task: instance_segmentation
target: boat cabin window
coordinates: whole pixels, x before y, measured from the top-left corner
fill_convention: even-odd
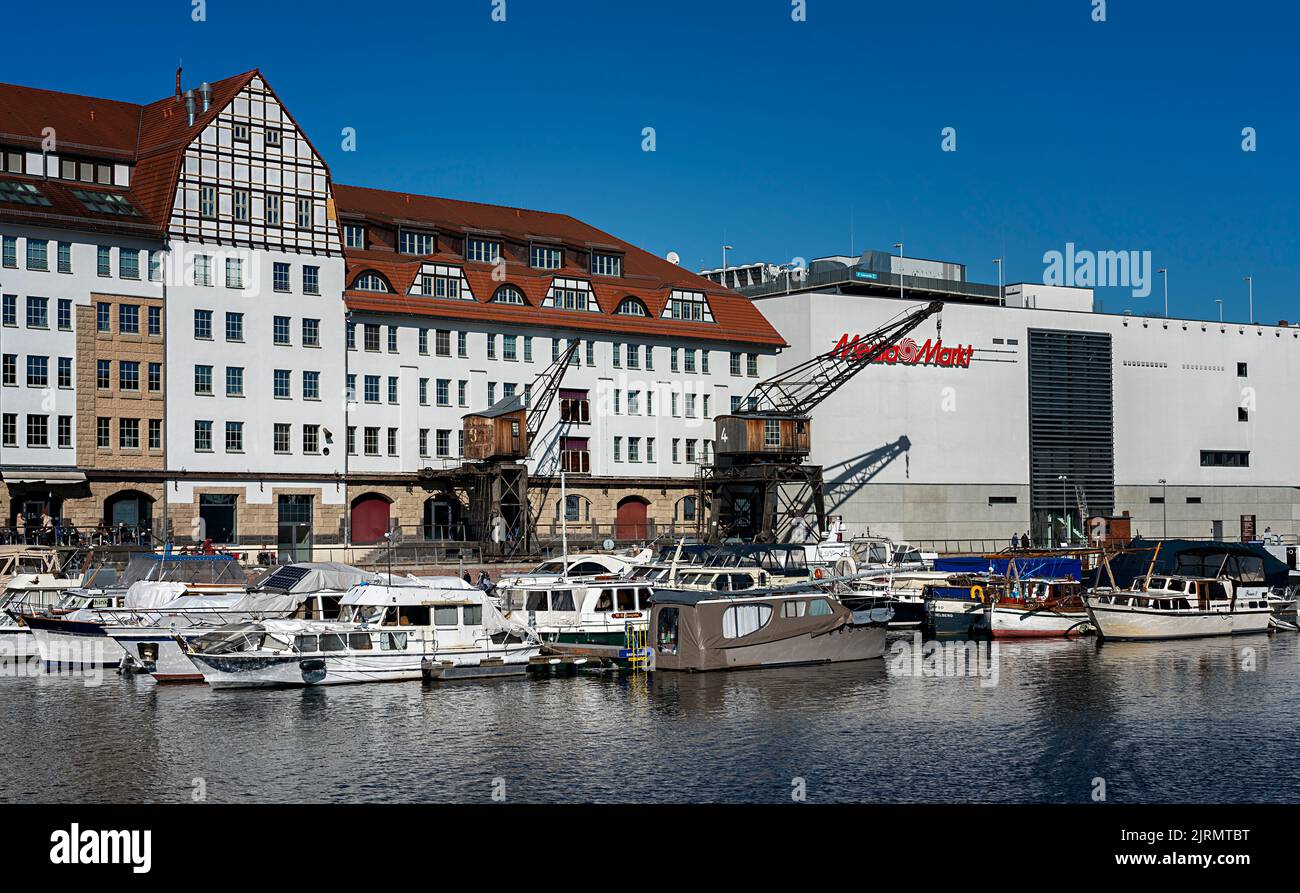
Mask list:
[[[755,605],[735,605],[726,609],[723,614],[723,638],[730,639],[744,637],[760,630],[767,625],[771,618],[773,612],[771,606],[763,604]]]
[[[350,648],[354,650],[372,650],[372,644],[371,635],[364,633],[352,633],[348,635],[348,643]]]
[[[551,611],[574,611],[574,599],[572,590],[553,590],[550,594]]]
[[[1186,583],[1182,580],[1171,579],[1166,581],[1166,585],[1159,588],[1164,588],[1170,591],[1179,592],[1184,592]]]
[[[466,605],[462,607],[464,625],[468,627],[474,627],[481,626],[483,622],[482,617],[482,605]]]
[[[408,633],[382,633],[380,636],[380,650],[387,651],[400,651],[406,649]]]
[[[636,611],[636,602],[635,598],[636,590],[631,588],[621,588],[617,590],[617,607],[620,612]]]
[[[679,609],[675,607],[663,607],[659,612],[656,628],[656,646],[661,653],[676,654],[678,647],[678,617]]]
[[[438,606],[434,607],[434,625],[441,627],[454,627],[458,625],[459,613],[458,606],[454,605]]]
[[[318,650],[318,637],[314,635],[299,635],[295,637],[295,649],[301,652],[314,652]]]
[[[651,608],[651,601],[653,594],[653,590],[646,588],[638,590],[638,609],[644,611],[649,611]]]
[[[428,626],[430,622],[430,608],[426,606],[401,606],[398,610],[397,626]]]
[[[548,611],[548,591],[528,591],[525,606],[527,611]]]
[[[613,610],[613,593],[609,590],[602,590],[599,595],[595,604],[594,611],[599,612],[609,612]]]
[[[609,573],[609,569],[594,561],[584,561],[570,565],[569,574],[574,575],[593,575]]]
[[[800,600],[798,601],[787,601],[782,604],[782,618],[796,618],[806,616],[808,605],[807,601]]]
[[[828,601],[824,599],[815,599],[810,604],[808,612],[809,616],[831,616],[834,612]]]
[[[319,650],[323,652],[337,652],[346,650],[347,645],[344,636],[330,633],[320,635]]]
[[[1227,600],[1228,596],[1226,588],[1223,583],[1217,581],[1208,583],[1209,599]]]

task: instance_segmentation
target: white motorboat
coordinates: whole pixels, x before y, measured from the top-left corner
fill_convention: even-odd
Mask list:
[[[1086,597],[1087,611],[1102,638],[1126,640],[1176,639],[1266,632],[1272,622],[1273,610],[1267,599],[1260,596],[1239,596],[1231,580],[1185,576],[1161,575],[1137,579],[1129,589],[1104,588],[1094,590]]]
[[[428,678],[442,680],[522,675],[541,646],[535,632],[506,618],[487,594],[456,577],[440,577],[405,585],[359,585],[342,597],[343,617],[337,621],[268,620],[239,624],[199,636],[187,644],[187,653],[209,684],[217,688],[309,686]]]
[[[1043,638],[1076,636],[1091,633],[1092,627],[1082,595],[1082,584],[1072,579],[1041,579],[1019,578],[1011,581],[1006,591],[998,594],[996,601],[989,606],[988,613],[991,632],[995,638]]]
[[[576,553],[547,559],[528,572],[501,577],[497,584],[498,588],[513,586],[524,586],[563,579],[599,576],[626,576],[635,568],[649,561],[655,553],[647,547],[634,554],[590,553]]]
[[[104,618],[118,623],[106,627],[107,634],[125,651],[127,667],[150,673],[158,683],[203,682],[203,675],[186,654],[181,643],[230,624],[268,619],[333,620],[337,618],[341,599],[351,588],[364,582],[378,582],[383,576],[344,564],[331,562],[305,562],[280,566],[258,584],[256,589],[232,598],[216,599],[205,595],[201,604],[182,596],[181,600],[140,615],[128,616],[124,613]]]
[[[630,633],[644,633],[649,615],[652,589],[649,585],[603,576],[585,579],[557,579],[549,582],[513,583],[507,588],[498,588],[497,593],[505,618],[535,630],[543,641],[575,644],[624,645]]]
[[[53,587],[42,585],[48,581],[24,579],[30,575],[17,575],[10,580],[10,585],[0,597],[0,641],[0,662],[29,660],[40,656],[32,630],[22,618],[23,613],[37,613],[55,616],[66,616],[118,606],[119,601],[117,597],[79,588],[66,587],[62,583],[73,582],[62,578],[55,578],[60,585]],[[51,589],[61,592],[58,602],[51,608],[39,608],[49,597]]]
[[[62,616],[41,612],[28,612],[21,615],[23,621],[30,629],[43,662],[74,668],[82,666],[117,666],[129,653],[109,635],[109,627],[166,624],[168,615],[205,609],[214,611],[229,608],[247,593],[246,576],[237,559],[229,554],[189,555],[143,553],[132,556],[118,585],[105,589],[68,590],[120,597],[122,608],[86,609]]]

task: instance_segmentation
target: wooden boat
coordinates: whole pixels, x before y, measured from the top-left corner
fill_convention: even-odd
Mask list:
[[[1273,610],[1267,599],[1261,596],[1239,598],[1233,582],[1223,578],[1200,578],[1187,576],[1159,575],[1136,580],[1128,590],[1108,588],[1094,590],[1086,598],[1087,611],[1102,638],[1125,640],[1173,639],[1267,632],[1272,622]]]

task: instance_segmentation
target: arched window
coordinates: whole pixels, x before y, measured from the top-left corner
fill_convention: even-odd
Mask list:
[[[647,317],[650,315],[644,303],[635,298],[629,297],[622,300],[615,310],[616,315]]]
[[[696,522],[698,501],[696,496],[684,496],[676,504],[676,518],[681,521],[692,522]]]
[[[490,302],[494,303],[514,305],[526,305],[527,303],[521,290],[512,285],[506,284],[497,289]]]
[[[390,290],[384,279],[378,274],[372,271],[366,271],[357,277],[353,284],[353,288],[360,290],[384,293],[388,293]]]

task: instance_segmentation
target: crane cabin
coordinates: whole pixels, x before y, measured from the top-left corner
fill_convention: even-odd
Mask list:
[[[474,461],[509,460],[524,460],[528,453],[527,409],[522,393],[500,401],[482,412],[466,414],[463,418],[464,444],[464,458]]]
[[[801,461],[809,455],[811,447],[810,417],[772,412],[752,412],[748,413],[719,416],[715,421],[716,431],[715,449],[720,462],[761,457]]]

